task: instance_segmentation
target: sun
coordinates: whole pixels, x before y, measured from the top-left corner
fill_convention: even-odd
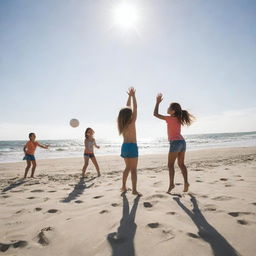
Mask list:
[[[136,24],[137,26],[139,16],[138,15],[138,11],[136,7],[136,6],[130,3],[123,2],[118,5],[114,7],[113,12],[114,24],[119,27],[125,29],[131,29],[136,28]]]

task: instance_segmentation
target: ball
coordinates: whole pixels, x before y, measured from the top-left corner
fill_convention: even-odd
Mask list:
[[[79,120],[77,119],[71,119],[70,122],[70,126],[74,128],[79,126]]]

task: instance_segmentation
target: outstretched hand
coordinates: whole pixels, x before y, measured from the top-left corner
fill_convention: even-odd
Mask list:
[[[163,95],[160,93],[159,93],[156,98],[156,102],[158,103],[162,103],[161,102],[163,99]]]
[[[136,89],[135,91],[134,87],[130,87],[128,90],[127,94],[130,96],[135,96]]]

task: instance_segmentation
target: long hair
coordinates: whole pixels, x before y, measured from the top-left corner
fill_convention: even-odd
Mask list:
[[[187,125],[187,126],[191,125],[195,118],[195,117],[186,110],[182,110],[182,109],[179,103],[171,103],[169,107],[169,110],[171,110],[175,111],[174,115],[178,120],[181,124],[182,125]]]
[[[118,120],[117,118],[118,128],[118,129],[120,136],[127,127],[131,120],[132,114],[132,109],[127,107],[122,109],[119,111]]]
[[[92,130],[92,128],[88,127],[85,132],[85,136],[86,140],[88,137],[87,132],[90,130]]]

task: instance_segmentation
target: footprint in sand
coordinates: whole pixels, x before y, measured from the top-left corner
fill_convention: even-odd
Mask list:
[[[50,242],[46,235],[47,230],[48,231],[52,231],[55,230],[51,227],[46,227],[48,228],[43,228],[39,233],[37,236],[38,238],[38,243],[44,246],[49,245]]]
[[[111,206],[116,207],[120,205],[121,204],[116,203],[112,203]]]
[[[256,202],[251,203],[256,206]]]
[[[196,168],[197,169],[192,169],[192,171],[198,171],[196,172],[200,171],[204,171],[204,169]]]
[[[170,212],[165,213],[168,215],[175,215],[177,213],[172,211]]]
[[[186,234],[189,236],[189,237],[197,239],[200,238],[197,234],[191,233],[190,232]]]
[[[81,200],[77,200],[74,202],[79,204],[84,202]]]
[[[228,214],[232,216],[233,217],[237,217],[243,215],[254,215],[254,213],[248,212],[229,212]]]
[[[154,206],[149,202],[144,202],[143,204],[145,208],[150,208]]]
[[[37,207],[33,210],[37,211],[41,211],[43,209],[39,207]]]
[[[247,221],[243,220],[237,220],[238,223],[242,225],[248,225],[249,223]]]
[[[198,183],[204,182],[200,180],[196,180],[196,182],[200,182]]]
[[[28,243],[25,241],[20,240],[20,241],[15,242],[7,244],[4,243],[0,243],[0,251],[3,252],[7,251],[10,247],[17,248],[21,247],[19,248],[25,247]]]
[[[153,223],[151,223],[147,224],[148,227],[153,228],[157,228],[161,225],[157,222]]]
[[[103,210],[99,212],[100,214],[109,213],[109,211],[107,210]]]
[[[34,199],[37,197],[27,197],[27,199],[31,199],[29,200]]]
[[[212,200],[221,201],[225,201],[233,199],[232,197],[226,196],[219,196],[211,199],[214,199]]]
[[[99,196],[92,197],[95,199],[98,199],[104,197],[101,195]]]
[[[155,194],[153,195],[148,197],[145,199],[149,200],[157,198],[161,198],[159,199],[163,198],[167,198],[168,196],[161,194]]]
[[[227,181],[229,179],[225,178],[220,178],[221,181]]]
[[[172,230],[162,230],[162,234],[164,235],[165,239],[165,241],[175,238],[175,235]]]
[[[54,213],[61,212],[59,210],[55,209],[51,209],[46,212],[50,213]]]
[[[214,205],[208,204],[210,205],[205,205],[204,211],[216,211],[216,207]]]
[[[3,195],[2,198],[9,198],[11,196],[7,195]]]
[[[47,192],[52,193],[56,192],[56,190],[52,190]]]
[[[35,193],[40,192],[44,192],[44,190],[36,189],[38,190],[33,190],[29,192]]]

